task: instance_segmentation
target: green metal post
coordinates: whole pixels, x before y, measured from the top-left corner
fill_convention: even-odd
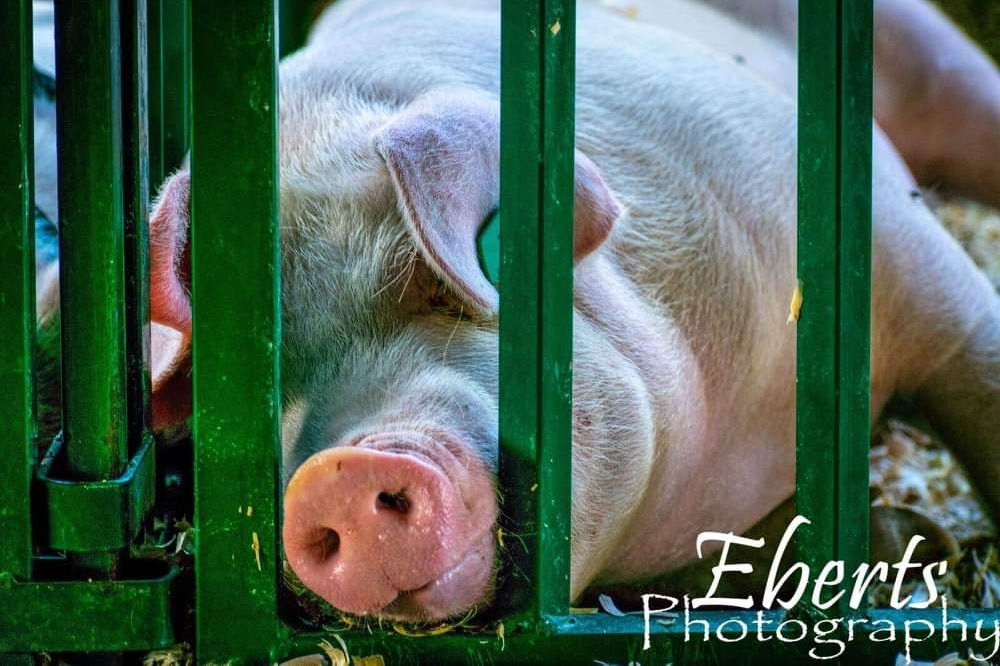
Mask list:
[[[150,419],[150,387],[149,366],[150,344],[147,323],[149,319],[148,209],[149,205],[149,172],[147,28],[147,0],[120,0],[121,17],[123,126],[123,180],[125,231],[126,298],[125,305],[127,376],[128,439],[133,451],[142,440]]]
[[[148,78],[149,96],[149,134],[150,152],[149,156],[150,182],[155,190],[167,175],[181,165],[189,146],[190,118],[190,0],[148,0],[149,38]]]
[[[83,3],[60,0],[56,4],[56,20],[58,141],[60,146],[59,175],[64,427],[71,473],[82,479],[113,478],[123,469],[127,460],[125,407],[124,298],[124,235],[123,214],[119,11],[116,3]]]
[[[575,3],[571,0],[519,3],[508,0],[502,4],[501,55],[501,231],[500,404],[501,478],[505,492],[504,510],[534,559],[519,566],[528,579],[511,582],[522,591],[536,590],[538,615],[566,614],[569,602],[569,570],[572,353],[572,297]]]
[[[11,0],[0,4],[0,153],[6,157],[0,162],[0,320],[0,386],[4,386],[4,396],[0,403],[0,423],[4,426],[0,441],[0,493],[0,576],[7,574],[22,578],[31,577],[32,546],[30,493],[35,431],[35,407],[33,370],[35,322],[33,164],[33,122],[31,1]]]
[[[803,299],[798,327],[797,378],[797,511],[813,522],[798,541],[802,559],[812,565],[843,559],[847,571],[868,560],[868,455],[870,432],[870,319],[872,164],[872,0],[845,0],[835,3],[801,2],[799,28],[798,272]]]
[[[256,0],[233,4],[201,0],[192,3],[192,251],[196,547],[196,647],[199,661],[226,661],[244,654],[263,661],[277,643],[278,533],[279,460],[279,300],[277,116],[276,0]]]
[[[162,182],[165,176],[164,156],[163,108],[164,104],[163,56],[164,48],[163,40],[164,34],[163,17],[164,9],[162,0],[147,0],[147,80],[148,104],[148,145],[149,181],[154,188]]]
[[[315,8],[316,2],[312,0],[279,0],[280,12],[278,25],[279,29],[279,50],[282,57],[300,48],[305,42],[308,32],[312,12]]]

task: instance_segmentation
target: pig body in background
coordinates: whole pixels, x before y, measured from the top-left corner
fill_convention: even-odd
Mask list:
[[[495,506],[487,479],[496,457],[496,298],[470,258],[477,227],[496,203],[497,15],[492,3],[481,11],[459,3],[358,3],[338,5],[324,17],[307,49],[283,63],[281,104],[288,420],[285,467],[293,475],[286,494],[285,546],[291,565],[307,585],[344,610],[408,617],[442,617],[462,611],[487,593]],[[791,494],[794,486],[794,328],[785,325],[794,269],[795,120],[793,102],[734,63],[685,39],[584,8],[580,13],[577,88],[577,250],[574,335],[573,595],[593,585],[654,576],[692,559],[699,530],[744,531]],[[876,413],[894,390],[922,391],[935,398],[942,428],[960,434],[967,460],[976,459],[981,482],[1000,472],[996,422],[1000,358],[1000,304],[989,285],[911,192],[909,176],[887,142],[879,140],[876,159],[874,254],[873,406]],[[390,451],[444,470],[442,459],[472,453],[485,464],[431,482],[396,461],[357,453],[356,449]],[[427,495],[396,515],[375,498],[379,493]],[[396,520],[407,524],[410,541],[395,541]],[[463,501],[442,499],[447,482]],[[1000,488],[983,488],[996,509]],[[407,545],[428,557],[409,563]],[[418,515],[422,506],[445,507],[432,516]],[[489,500],[468,506],[477,491]]]
[[[497,428],[497,295],[475,262],[475,232],[498,203],[498,13],[494,2],[342,0],[323,16],[306,48],[284,61],[280,75],[285,509],[284,544],[290,565],[310,588],[344,611],[407,619],[440,619],[489,602],[495,555]],[[693,560],[696,534],[704,530],[744,532],[794,491],[794,327],[785,324],[795,276],[795,110],[786,87],[788,54],[775,45],[772,67],[751,69],[687,36],[632,22],[585,5],[580,10],[578,35],[574,356],[572,595],[603,585],[653,577]],[[896,391],[915,392],[971,470],[991,508],[1000,510],[1000,303],[987,282],[911,191],[912,177],[888,140],[876,136],[873,320],[873,410]],[[152,316],[178,356],[153,361],[155,400],[176,407],[184,389],[191,316],[183,274],[188,176],[182,171],[165,184],[151,222]],[[766,55],[770,42],[730,21],[733,38]],[[184,418],[182,404],[161,420]]]
[[[932,3],[915,0],[875,0],[875,116],[920,182],[942,182],[948,187],[1000,207],[1000,164],[995,157],[1000,137],[1000,74],[995,63],[960,32]],[[784,47],[778,59],[793,58],[797,35],[798,0],[698,0],[701,4],[718,10],[755,29],[761,39],[771,39]],[[638,4],[644,18],[669,26],[672,0],[660,3],[641,0]],[[730,52],[735,44],[722,41],[722,33],[699,27],[693,31],[723,52]],[[794,78],[794,69],[782,68],[784,81],[789,71]]]

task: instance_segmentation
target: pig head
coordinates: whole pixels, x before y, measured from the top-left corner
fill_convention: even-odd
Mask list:
[[[351,135],[353,144],[304,158],[300,141],[308,141],[312,123],[343,120],[351,105],[340,100],[317,115],[283,98],[283,345],[285,492],[283,542],[289,565],[306,586],[343,611],[409,620],[441,620],[488,602],[492,590],[497,540],[497,292],[479,266],[475,241],[480,228],[499,202],[499,117],[497,100],[486,93],[463,90],[432,90],[397,108],[372,114]],[[186,242],[189,175],[182,171],[167,181],[151,220],[153,293],[155,418],[161,428],[187,417],[191,323]],[[591,160],[576,152],[574,259],[579,263],[603,244],[623,210]],[[587,419],[594,430],[609,419],[614,390]],[[607,380],[626,396],[635,393],[628,374]],[[579,526],[592,528],[588,540],[600,540],[609,526],[581,519]],[[331,169],[316,178],[317,162]]]

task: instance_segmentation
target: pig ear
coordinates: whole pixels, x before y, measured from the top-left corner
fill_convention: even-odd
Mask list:
[[[486,313],[496,313],[499,296],[479,265],[476,242],[479,230],[499,202],[499,108],[496,101],[463,93],[436,93],[413,104],[380,129],[376,137],[376,148],[385,160],[398,194],[404,217],[418,245],[436,273],[457,291]],[[623,209],[607,186],[595,164],[576,150],[574,259],[579,260],[600,246],[607,237]]]
[[[191,413],[190,349],[191,345],[190,262],[188,241],[190,180],[188,172],[179,172],[168,179],[162,188],[150,220],[150,273],[151,365],[153,426],[157,431],[182,424]]]

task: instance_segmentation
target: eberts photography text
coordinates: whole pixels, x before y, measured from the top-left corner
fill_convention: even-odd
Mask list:
[[[765,539],[750,539],[730,533],[704,532],[699,535],[696,547],[700,558],[707,543],[721,543],[719,562],[712,570],[712,583],[704,596],[679,598],[660,594],[642,594],[644,629],[643,649],[649,649],[656,637],[651,633],[651,624],[668,613],[678,617],[683,609],[684,642],[714,640],[730,643],[744,640],[773,641],[790,644],[811,641],[808,655],[815,660],[834,660],[843,655],[851,641],[892,642],[903,640],[906,663],[911,663],[912,644],[958,637],[963,644],[971,640],[993,648],[982,654],[969,649],[969,659],[986,661],[1000,655],[1000,612],[988,623],[981,619],[972,624],[949,616],[947,595],[939,595],[935,581],[947,573],[947,561],[923,564],[912,561],[922,536],[912,536],[899,562],[862,563],[849,575],[854,584],[849,584],[844,561],[829,561],[817,573],[805,562],[794,562],[785,568],[781,565],[797,530],[811,521],[798,515],[784,531],[770,566],[760,601],[751,596],[738,598],[716,596],[723,576],[748,575],[754,572],[752,564],[739,561],[739,554],[732,551],[733,546],[756,549],[765,548]],[[927,609],[939,602],[941,614],[938,626],[926,619],[908,619],[899,624],[886,619],[869,619],[861,613],[845,617],[827,617],[810,622],[788,616],[777,620],[768,611],[794,608],[805,602],[822,611],[845,607],[858,612],[864,603],[870,586],[892,580],[890,607],[894,609]],[[692,610],[747,609],[758,608],[752,620],[735,616],[715,626],[691,613]],[[919,570],[929,595],[920,601],[903,595],[903,583],[908,574]]]

